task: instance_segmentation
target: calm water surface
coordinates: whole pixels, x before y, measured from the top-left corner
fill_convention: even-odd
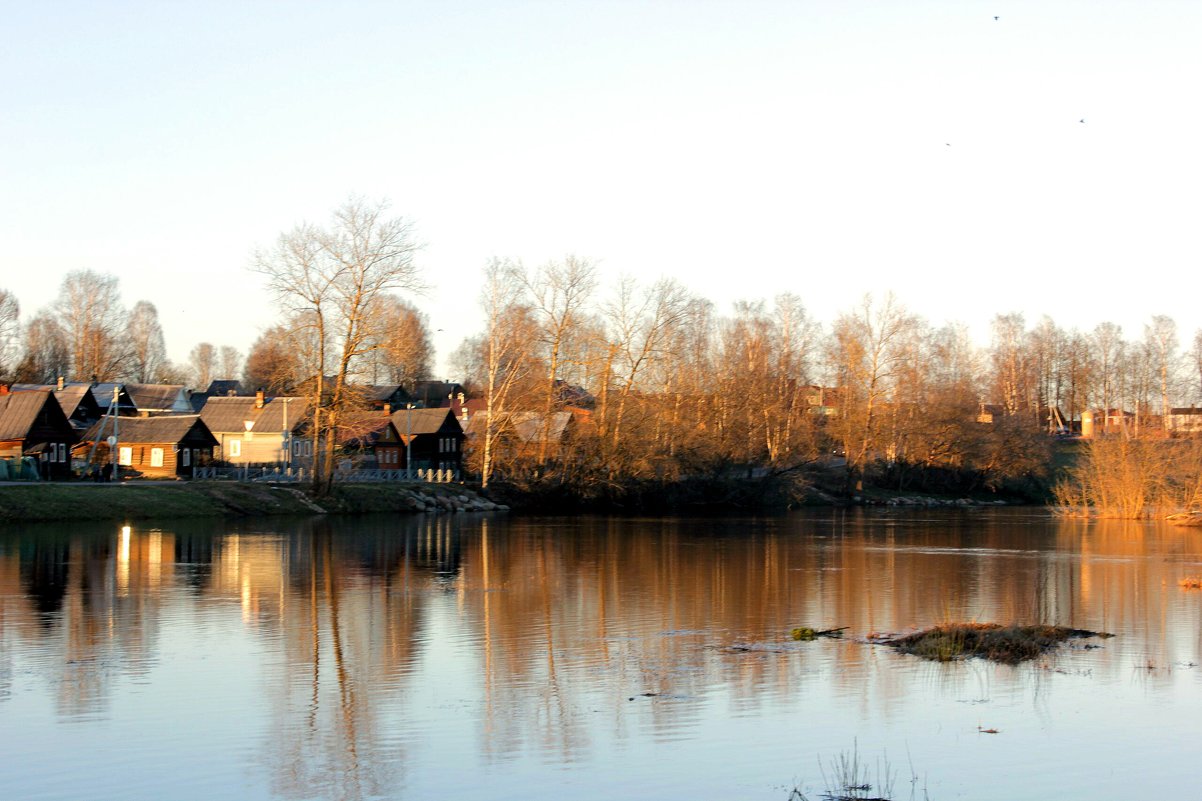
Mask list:
[[[795,785],[815,800],[832,781],[832,760],[857,752],[878,795],[893,774],[892,798],[971,799],[1115,799],[1196,797],[1202,752],[1202,591],[1180,589],[1181,576],[1202,574],[1202,532],[1147,524],[1085,524],[1053,520],[1041,511],[990,510],[885,514],[828,512],[762,519],[518,519],[474,517],[102,526],[8,527],[0,541],[0,799],[762,799],[785,800]],[[1115,633],[1115,639],[1083,641],[1034,663],[1011,668],[982,662],[930,663],[863,642],[867,633],[903,631],[951,619],[1052,623]],[[847,639],[794,643],[787,632],[798,626],[847,627]]]

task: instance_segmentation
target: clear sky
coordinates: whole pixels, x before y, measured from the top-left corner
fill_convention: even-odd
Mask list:
[[[247,270],[251,252],[301,220],[321,221],[350,194],[391,199],[393,211],[412,220],[425,247],[419,259],[432,291],[415,301],[428,313],[441,359],[480,324],[476,303],[481,266],[494,254],[536,264],[571,253],[600,261],[605,275],[674,276],[727,312],[730,301],[793,291],[825,322],[869,292],[893,290],[905,305],[934,323],[963,320],[984,345],[993,314],[1022,311],[1032,325],[1045,313],[1066,329],[1114,320],[1134,339],[1153,313],[1174,316],[1184,345],[1199,326],[1199,223],[1202,211],[1202,3],[1035,0],[624,2],[35,2],[0,0],[0,286],[15,292],[26,318],[53,298],[65,273],[83,267],[119,276],[125,303],[148,298],[160,309],[171,357],[180,362],[199,340],[246,348],[276,317],[258,276]]]

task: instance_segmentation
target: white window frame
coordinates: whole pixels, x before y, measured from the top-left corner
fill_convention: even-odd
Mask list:
[[[132,446],[118,446],[118,464],[124,466],[132,466]]]
[[[228,454],[230,458],[240,458],[242,454],[241,446],[243,442],[239,439],[232,439],[228,441],[229,450]]]
[[[151,447],[150,466],[153,467],[163,467],[164,463],[164,449],[157,447]]]
[[[191,449],[187,448],[183,448],[180,453],[181,453],[181,464],[183,467],[187,467],[191,465]]]

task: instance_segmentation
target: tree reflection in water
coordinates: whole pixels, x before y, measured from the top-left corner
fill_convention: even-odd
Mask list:
[[[868,721],[885,731],[906,729],[918,698],[974,701],[1029,692],[1037,718],[1053,721],[1052,671],[918,665],[855,641],[856,635],[925,626],[949,619],[1043,622],[1120,633],[1089,660],[1090,679],[1128,688],[1133,664],[1140,663],[1141,692],[1178,692],[1181,676],[1163,667],[1199,661],[1202,606],[1176,586],[1183,570],[1198,572],[1200,535],[1140,523],[1059,521],[1030,512],[869,514],[836,512],[779,518],[729,520],[569,518],[517,519],[459,516],[133,526],[127,536],[112,527],[16,528],[0,534],[0,704],[11,704],[17,675],[33,666],[61,721],[110,719],[130,700],[129,682],[196,684],[192,706],[170,711],[186,722],[224,713],[243,734],[265,797],[350,799],[422,795],[443,778],[454,786],[470,785],[466,772],[495,777],[514,765],[596,767],[597,755],[621,750],[629,764],[611,771],[614,782],[662,743],[693,742],[700,731],[735,730],[739,720],[770,721],[784,708],[824,719],[826,743]],[[145,721],[166,731],[154,761],[168,764],[182,753],[214,753],[215,744],[190,737],[188,727]],[[787,633],[797,625],[850,627],[845,642],[793,643]],[[214,663],[175,663],[164,641],[210,644]],[[130,750],[121,769],[150,771],[151,758]]]

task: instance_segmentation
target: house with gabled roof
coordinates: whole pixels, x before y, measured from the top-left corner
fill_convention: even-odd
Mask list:
[[[135,416],[139,410],[123,384],[110,382],[90,384],[90,387],[102,414],[108,414],[113,403],[115,393],[116,393],[117,413],[122,416]]]
[[[412,394],[415,403],[427,408],[449,408],[457,401],[462,401],[461,396],[467,392],[461,384],[453,382],[427,380],[416,382]]]
[[[189,399],[186,387],[182,385],[126,383],[124,387],[137,409],[138,414],[142,416],[150,416],[170,414],[188,414],[193,412]]]
[[[199,413],[209,398],[214,397],[238,397],[246,394],[240,382],[232,379],[213,380],[203,392],[192,392],[188,398],[193,412]]]
[[[268,397],[261,391],[250,397],[211,397],[199,414],[218,442],[218,458],[230,464],[295,465],[306,463],[312,458],[312,443],[304,434],[308,428],[311,415],[309,399],[302,397]]]
[[[161,415],[149,417],[123,418],[118,420],[116,433],[118,462],[123,475],[156,478],[191,478],[195,467],[209,464],[218,442],[198,415]],[[112,426],[103,421],[93,426],[75,448],[75,457],[85,460],[91,458],[92,467],[111,464],[112,454],[107,439],[113,433]]]
[[[80,432],[85,431],[101,417],[102,412],[89,384],[82,382],[65,383],[60,379],[57,385],[23,384],[15,384],[11,386],[12,391],[52,391],[61,408],[74,428]]]
[[[453,410],[446,408],[427,409],[408,408],[392,412],[389,418],[396,433],[396,443],[380,442],[374,445],[380,468],[413,469],[427,469],[461,471],[465,433]]]
[[[24,456],[37,458],[41,477],[47,479],[68,478],[71,474],[70,448],[78,441],[78,437],[52,392],[47,389],[0,393],[0,458],[9,463],[9,473],[20,472],[12,469],[14,465],[18,467]]]
[[[416,403],[416,398],[408,392],[401,385],[391,384],[389,385],[369,385],[363,388],[365,407],[375,410],[386,410],[391,411],[404,408],[409,404]]]

